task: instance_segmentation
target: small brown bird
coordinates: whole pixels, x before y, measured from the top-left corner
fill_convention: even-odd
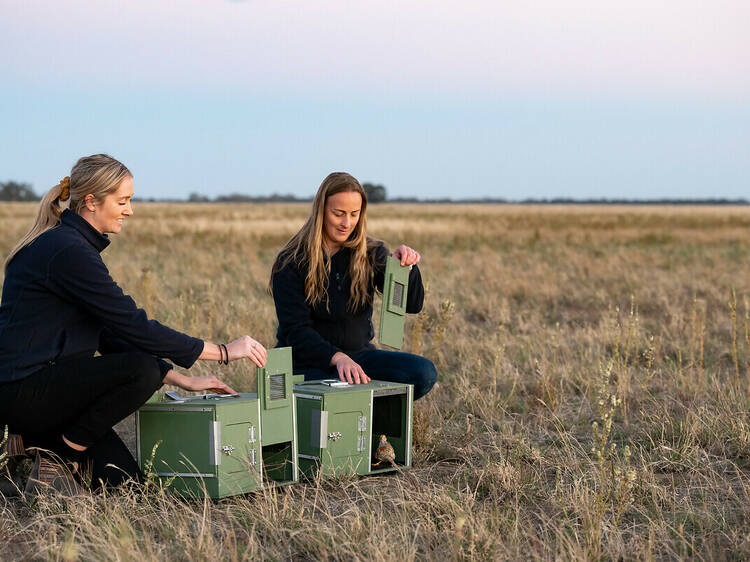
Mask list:
[[[401,470],[399,466],[395,462],[395,452],[391,444],[387,440],[386,435],[381,435],[379,444],[376,451],[375,456],[379,461],[372,466],[378,466],[385,461],[389,463],[400,472]]]

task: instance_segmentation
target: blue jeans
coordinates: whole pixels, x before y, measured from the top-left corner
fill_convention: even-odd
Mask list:
[[[419,399],[430,391],[437,379],[437,371],[431,361],[418,355],[402,352],[373,349],[368,349],[349,355],[352,359],[361,366],[364,371],[371,379],[409,384],[414,385],[414,400]],[[299,371],[305,374],[305,380],[316,380],[330,378],[339,378],[335,366],[325,370],[314,368],[300,368]]]

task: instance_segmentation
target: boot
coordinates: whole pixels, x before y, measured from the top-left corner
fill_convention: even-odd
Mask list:
[[[8,433],[6,438],[0,449],[0,462],[5,458],[18,458],[27,456],[24,447],[22,436],[18,434]]]
[[[20,461],[11,457],[7,463],[0,471],[0,496],[9,497],[16,497],[21,495],[23,487],[22,482],[18,474],[19,470],[18,465]]]
[[[82,494],[84,491],[74,477],[78,470],[78,462],[62,462],[58,457],[54,457],[45,452],[37,451],[35,461],[27,482],[24,493],[27,497],[32,497],[37,494],[53,491],[70,497]]]
[[[20,435],[4,432],[2,441],[0,439],[0,495],[7,497],[12,497],[20,495],[20,482],[17,476],[17,466],[22,458],[26,456],[23,441]]]

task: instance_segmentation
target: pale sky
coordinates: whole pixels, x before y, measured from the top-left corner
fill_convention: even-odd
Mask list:
[[[134,172],[137,197],[185,197],[193,191],[212,196],[226,193],[311,195],[327,172],[345,169],[364,181],[385,184],[389,196],[538,198],[543,197],[748,197],[750,163],[750,3],[739,1],[634,1],[428,2],[260,1],[194,0],[153,2],[0,0],[0,180],[28,181],[39,194],[60,180],[79,156],[104,151],[122,160]]]

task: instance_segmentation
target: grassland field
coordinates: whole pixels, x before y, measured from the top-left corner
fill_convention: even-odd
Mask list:
[[[426,355],[438,365],[439,383],[415,408],[414,467],[403,476],[318,480],[218,501],[186,501],[171,497],[156,487],[68,499],[45,496],[32,501],[0,497],[0,558],[54,560],[368,560],[667,559],[750,559],[750,207],[679,207],[404,205],[380,204],[368,208],[368,232],[393,247],[404,242],[420,251],[426,288],[425,310],[407,320],[405,350]],[[114,278],[153,317],[174,328],[211,341],[225,341],[246,333],[273,347],[276,315],[266,288],[273,256],[306,218],[309,204],[140,204],[103,256]],[[30,225],[35,205],[0,203],[0,255],[5,255]],[[199,362],[190,373],[218,373],[238,390],[253,390],[249,366],[238,361],[220,369],[212,362]],[[133,443],[133,421],[128,418],[117,427],[127,442]]]

